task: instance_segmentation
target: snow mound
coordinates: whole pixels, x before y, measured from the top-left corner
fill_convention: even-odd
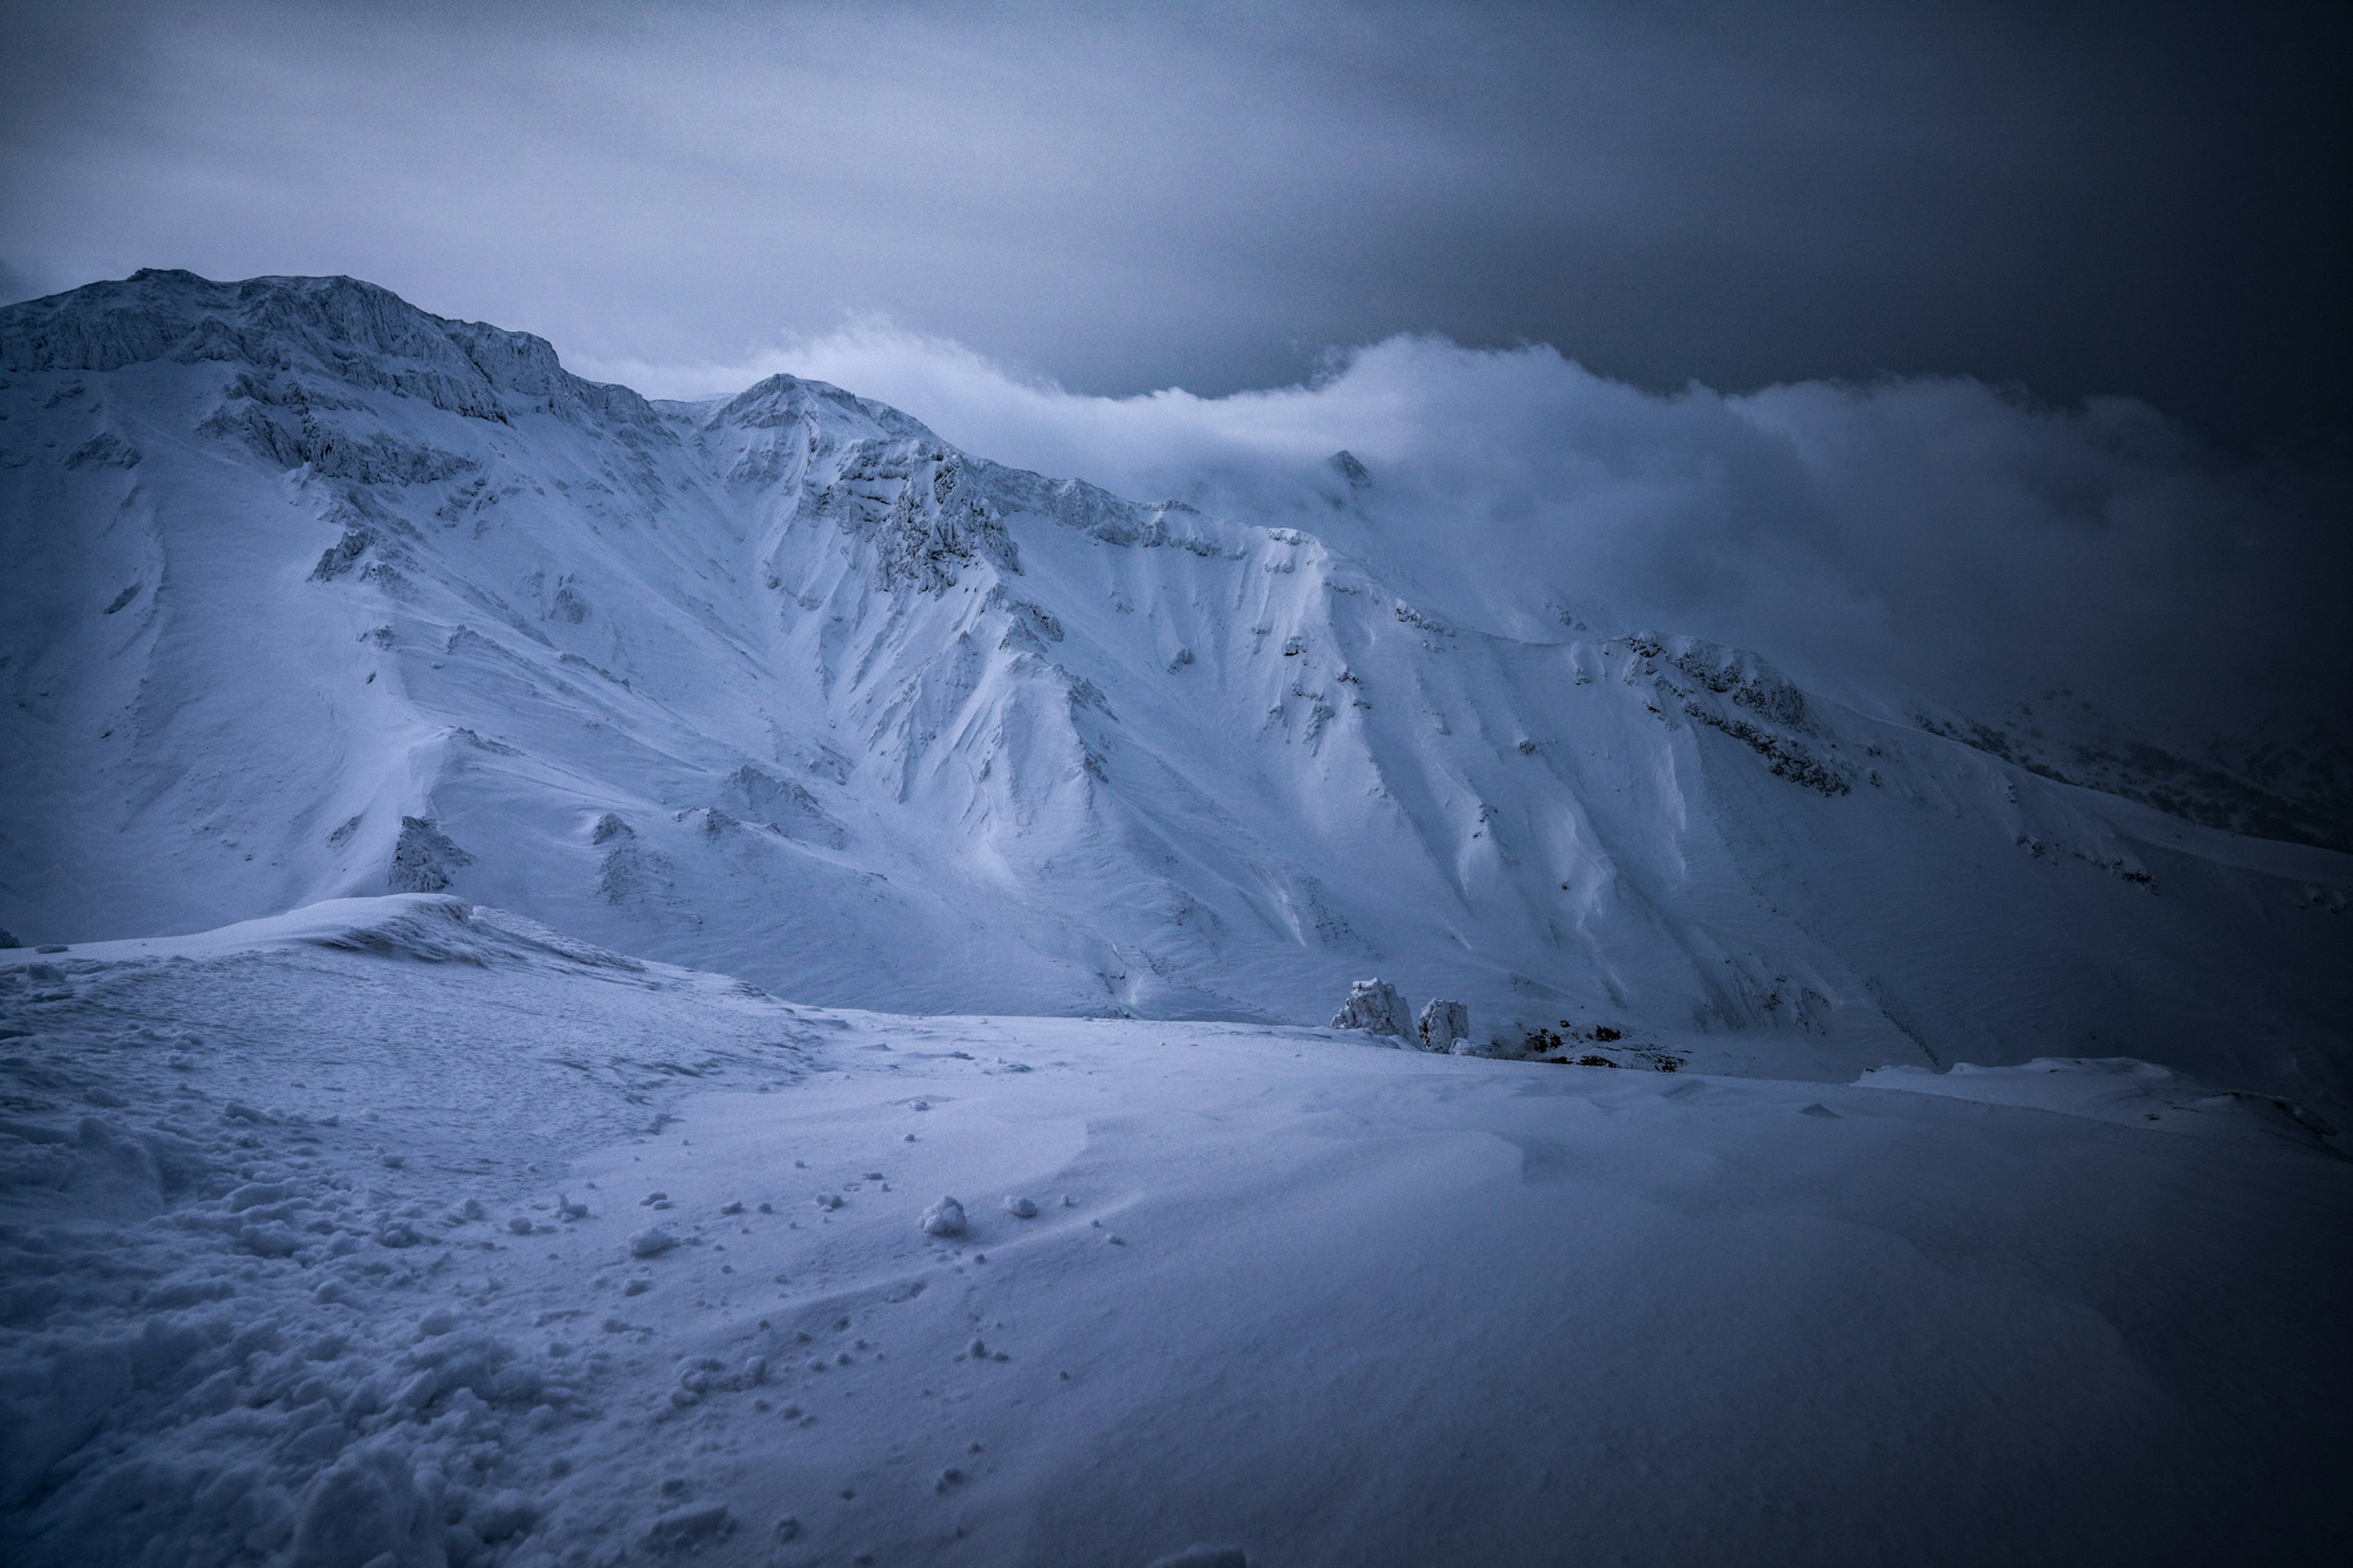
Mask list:
[[[2232,1089],[2217,1090],[2159,1066],[2132,1058],[2042,1058],[2011,1066],[1986,1067],[1962,1062],[1941,1073],[1905,1064],[1869,1069],[1853,1085],[2070,1115],[2184,1136],[2284,1138],[2306,1147],[2334,1147],[2333,1123],[2282,1097]]]
[[[437,963],[489,964],[557,961],[586,967],[643,973],[647,967],[639,961],[582,942],[512,911],[489,909],[449,895],[399,894],[323,900],[279,915],[244,921],[187,937],[142,939],[77,944],[69,950],[84,960],[109,962],[129,959],[216,958],[293,945],[306,945]],[[5,950],[0,961],[32,962],[34,955],[24,950]]]

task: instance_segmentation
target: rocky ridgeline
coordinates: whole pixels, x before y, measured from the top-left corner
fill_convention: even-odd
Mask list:
[[[910,583],[925,592],[944,595],[955,582],[962,566],[983,555],[1007,572],[1019,572],[1018,554],[995,508],[966,478],[961,455],[920,440],[855,444],[837,479],[818,492],[811,504],[812,515],[839,522],[849,531],[874,537],[883,586]]]
[[[1468,1008],[1461,1002],[1434,998],[1425,1005],[1417,1020],[1394,985],[1377,978],[1356,982],[1329,1026],[1338,1029],[1359,1030],[1378,1038],[1392,1039],[1398,1045],[1442,1054],[1478,1055],[1469,1037]]]
[[[238,363],[263,373],[319,373],[347,385],[422,399],[438,408],[501,423],[522,413],[588,414],[654,426],[659,421],[649,404],[628,388],[588,382],[564,370],[551,343],[532,334],[433,316],[378,286],[350,278],[261,278],[217,283],[185,271],[148,268],[121,282],[105,282],[0,310],[0,367],[9,371],[107,371],[153,361]]]
[[[1851,792],[1850,767],[1833,756],[1838,745],[1810,715],[1803,692],[1759,656],[1692,637],[1638,634],[1625,640],[1660,698],[1659,712],[1676,708],[1686,717],[1717,730],[1755,752],[1773,774],[1828,797]]]

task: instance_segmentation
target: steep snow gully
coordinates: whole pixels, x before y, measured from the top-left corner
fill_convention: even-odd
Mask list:
[[[2342,1529],[2348,1215],[2348,856],[2230,834],[2027,770],[1948,731],[1825,701],[1754,655],[1669,634],[1533,640],[1428,607],[1311,533],[1130,500],[987,463],[886,405],[786,376],[703,404],[657,403],[569,375],[540,339],[430,316],[364,282],[148,273],[0,310],[0,1556],[28,1563],[256,1563],[375,1568],[611,1562],[1143,1563],[1203,1541],[1277,1563],[2292,1560]],[[1351,458],[1333,505],[1381,477]]]

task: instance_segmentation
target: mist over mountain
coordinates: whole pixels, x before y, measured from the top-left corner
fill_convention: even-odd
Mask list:
[[[1334,357],[1309,384],[1205,398],[1176,389],[1132,397],[1087,396],[1017,375],[958,345],[873,320],[786,345],[740,365],[608,365],[636,384],[702,392],[783,370],[854,386],[916,414],[957,444],[1043,471],[1077,474],[1123,494],[1181,496],[1209,510],[1297,522],[1504,630],[1543,620],[1566,602],[1597,626],[1668,624],[1764,652],[1794,673],[1891,711],[1925,694],[1987,717],[2028,706],[2059,731],[2088,702],[2109,740],[2118,729],[2185,756],[2242,755],[2263,736],[2337,728],[2326,670],[2353,656],[2337,604],[2353,585],[2342,479],[2288,466],[2244,465],[2207,448],[2193,430],[2135,399],[2105,397],[2063,409],[1968,378],[1884,377],[1850,384],[1807,381],[1731,396],[1695,384],[1666,396],[1604,379],[1543,345],[1482,353],[1434,337],[1400,337]],[[1367,468],[1363,482],[1344,485],[1329,459],[1345,448]]]

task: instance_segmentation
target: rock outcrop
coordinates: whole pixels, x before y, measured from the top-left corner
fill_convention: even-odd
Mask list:
[[[1467,1005],[1460,1002],[1433,998],[1422,1009],[1417,1024],[1416,1036],[1422,1049],[1443,1054],[1453,1051],[1458,1042],[1467,1042],[1470,1034]]]
[[[432,820],[405,815],[386,880],[390,890],[397,892],[437,892],[448,889],[453,870],[472,863],[473,858],[441,832]]]
[[[1399,1045],[1417,1039],[1408,1005],[1393,985],[1377,978],[1356,982],[1345,1003],[1332,1019],[1330,1027],[1362,1030],[1374,1036],[1394,1038]]]

